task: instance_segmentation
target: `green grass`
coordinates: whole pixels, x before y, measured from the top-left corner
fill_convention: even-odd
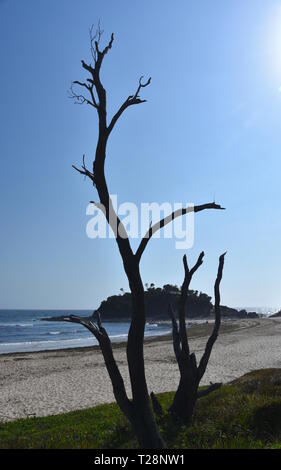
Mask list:
[[[189,428],[173,421],[167,412],[158,421],[162,435],[169,448],[281,448],[281,369],[265,369],[249,373],[198,401],[192,424]],[[16,421],[0,425],[0,448],[94,448],[98,449],[115,448],[135,448],[137,445],[129,425],[115,404],[107,404],[84,410],[43,418],[33,418]],[[173,397],[173,393],[164,393],[157,396],[163,407],[167,409]]]

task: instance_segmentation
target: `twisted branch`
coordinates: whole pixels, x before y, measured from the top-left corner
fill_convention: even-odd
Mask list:
[[[191,207],[188,207],[174,211],[169,215],[165,217],[161,220],[151,226],[142,239],[138,248],[136,252],[136,257],[139,261],[149,241],[156,232],[168,224],[173,220],[188,213],[194,212],[194,213],[209,209],[224,210],[225,208],[213,202],[214,203],[208,203]]]
[[[115,398],[120,408],[130,420],[133,412],[133,406],[127,395],[124,382],[113,354],[111,342],[106,330],[102,324],[100,314],[98,311],[94,311],[92,317],[81,317],[74,315],[65,316],[52,318],[52,321],[62,321],[80,324],[89,330],[94,335],[98,342],[102,352],[107,370],[110,377]],[[96,321],[93,319],[96,315]]]
[[[85,83],[78,81],[73,81],[71,85],[69,91],[69,98],[73,99],[75,102],[75,104],[79,104],[81,105],[85,103],[96,108],[98,107],[94,96],[93,89],[91,86],[89,86]],[[74,89],[75,84],[85,88],[89,91],[92,101],[89,100],[86,96],[82,94],[78,94]]]
[[[146,100],[142,99],[140,99],[139,94],[142,88],[144,88],[148,86],[151,82],[151,77],[144,83],[142,83],[142,80],[143,76],[141,76],[139,80],[139,84],[137,89],[134,95],[130,95],[120,107],[114,116],[113,116],[111,121],[108,127],[108,135],[110,134],[116,123],[122,114],[129,106],[139,104],[146,102]]]
[[[87,169],[85,163],[85,155],[83,155],[83,159],[82,163],[81,168],[79,168],[74,165],[71,166],[78,172],[83,175],[88,177],[92,180],[94,185],[95,185],[95,183],[94,174]]]

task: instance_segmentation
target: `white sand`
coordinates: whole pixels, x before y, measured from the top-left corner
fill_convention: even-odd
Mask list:
[[[111,385],[103,361],[102,354],[97,350],[81,349],[68,351],[50,351],[46,352],[0,355],[0,421],[6,421],[29,416],[45,416],[93,406],[100,403],[114,401]],[[277,367],[281,368],[281,319],[263,319],[259,320],[235,321],[235,330],[228,333],[222,333],[216,343],[202,384],[206,384],[210,381],[218,381],[227,382],[249,371],[260,368]],[[146,371],[149,390],[156,392],[174,390],[178,383],[178,372],[173,353],[172,340],[156,341],[145,343]],[[115,348],[115,356],[129,391],[128,374],[125,351],[123,347]],[[207,337],[198,337],[199,333],[194,330],[190,341],[191,349],[196,352],[197,358],[201,356]]]

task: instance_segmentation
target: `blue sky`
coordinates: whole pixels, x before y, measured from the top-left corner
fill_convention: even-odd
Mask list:
[[[114,47],[105,60],[102,75],[108,94],[109,113],[113,112],[123,99],[134,91],[140,75],[152,75],[152,83],[142,94],[149,102],[128,110],[112,134],[108,149],[106,169],[110,192],[118,195],[119,201],[145,202],[160,201],[205,203],[214,199],[228,209],[224,212],[202,212],[196,216],[194,247],[187,252],[191,263],[202,249],[206,252],[205,262],[194,278],[192,288],[212,294],[219,253],[228,250],[222,287],[222,303],[232,306],[281,306],[280,276],[281,256],[280,243],[281,221],[280,212],[281,88],[281,2],[252,0],[141,1],[49,0],[1,0],[0,7],[1,86],[0,193],[1,226],[0,239],[0,308],[96,308],[101,300],[127,286],[115,240],[91,240],[86,237],[86,205],[97,196],[90,184],[72,170],[71,163],[80,164],[83,152],[90,161],[94,152],[97,134],[97,120],[94,109],[76,105],[66,96],[71,80],[85,78],[79,60],[89,58],[88,28],[100,19],[105,32],[104,39],[113,31],[115,35]],[[141,265],[144,282],[180,284],[183,276],[182,261],[183,252],[175,249],[174,240],[151,240]]]

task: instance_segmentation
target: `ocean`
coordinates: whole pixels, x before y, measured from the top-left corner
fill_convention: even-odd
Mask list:
[[[74,315],[87,316],[91,315],[92,311],[82,310],[69,311],[57,310],[0,310],[0,354],[15,352],[28,352],[44,350],[64,349],[97,345],[97,341],[93,335],[84,327],[77,324],[62,322],[41,321],[42,318],[67,315],[72,314]],[[104,322],[103,324],[113,342],[120,342],[126,340],[129,327],[129,322]],[[170,326],[151,322],[146,324],[145,337],[165,334],[171,331]]]

